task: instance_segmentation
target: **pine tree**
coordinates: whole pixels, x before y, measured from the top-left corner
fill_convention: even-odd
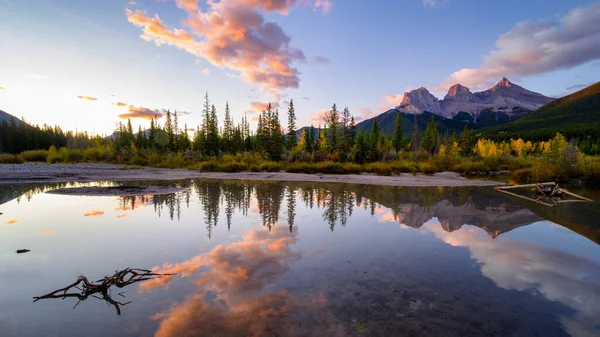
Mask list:
[[[394,149],[398,152],[400,152],[402,148],[404,141],[402,126],[402,113],[398,111],[397,117],[395,123],[394,130],[393,143]]]
[[[373,162],[374,161],[378,160],[378,145],[380,136],[380,132],[378,124],[378,118],[374,118],[373,121],[374,121],[369,139],[370,154],[370,158]]]
[[[419,133],[417,119],[417,115],[418,114],[414,113],[414,131],[412,145],[413,151],[414,153],[418,152],[419,146]]]
[[[272,118],[270,122],[271,124],[271,140],[270,144],[271,148],[270,151],[271,159],[275,161],[279,161],[281,159],[285,145],[285,141],[281,126],[279,119],[279,112],[277,108],[272,114]]]
[[[337,151],[339,143],[338,144],[339,137],[338,139],[339,129],[339,116],[335,102],[330,111],[326,114],[325,119],[327,134],[328,142],[328,147],[327,151],[332,153]]]
[[[173,126],[172,116],[169,110],[167,110],[166,114],[166,118],[164,130],[167,135],[168,141],[168,149],[172,151],[174,148],[175,142],[175,138]]]
[[[235,152],[233,149],[233,144],[234,130],[233,121],[231,117],[230,110],[228,102],[226,103],[223,132],[222,138],[223,152]]]
[[[433,115],[428,123],[423,137],[422,142],[423,149],[430,153],[430,154],[434,154],[437,145],[438,139],[438,129]]]
[[[210,156],[215,156],[219,155],[219,138],[218,123],[216,107],[212,104],[208,121],[208,126],[206,140],[206,154]]]
[[[290,103],[288,111],[288,128],[286,142],[286,150],[290,151],[296,148],[297,145],[296,124],[295,108],[294,107],[293,100],[290,100]]]
[[[304,139],[305,145],[305,151],[310,154],[312,154],[314,150],[313,141],[313,136],[314,128],[311,124],[311,127],[306,129],[305,132],[305,141]]]
[[[472,132],[469,128],[468,125],[465,125],[459,141],[459,146],[461,150],[461,155],[466,156],[472,156],[473,154],[472,148],[473,149],[475,145],[475,141],[474,141]]]

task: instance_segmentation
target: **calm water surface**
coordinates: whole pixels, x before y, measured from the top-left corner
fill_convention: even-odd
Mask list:
[[[448,188],[409,188],[299,183],[210,181],[177,182],[188,191],[162,196],[126,197],[89,197],[54,195],[41,192],[65,185],[0,185],[0,336],[343,336],[352,335],[411,336],[600,336],[600,209],[596,202],[549,208],[505,197],[490,189]],[[68,285],[83,274],[93,281],[127,267],[149,269],[177,275],[129,285],[112,291],[111,298],[122,303],[119,311],[102,299],[90,297],[79,303],[76,298],[42,300],[32,304],[32,298]],[[32,249],[26,254],[15,254],[21,248]]]

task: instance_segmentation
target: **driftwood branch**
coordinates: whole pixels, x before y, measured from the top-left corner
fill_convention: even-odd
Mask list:
[[[548,206],[554,206],[561,203],[590,202],[594,201],[571,192],[566,189],[560,188],[558,184],[553,182],[549,182],[547,183],[529,184],[523,185],[507,186],[495,187],[494,189],[497,191]],[[508,191],[509,189],[523,188],[527,187],[533,187],[533,193],[535,194],[536,198],[529,197]],[[563,200],[565,195],[568,195],[577,199]]]
[[[116,271],[114,275],[108,275],[101,279],[95,282],[91,282],[83,275],[78,277],[77,281],[65,287],[41,296],[34,297],[34,303],[42,299],[54,299],[77,298],[78,301],[73,308],[77,307],[80,302],[86,300],[89,296],[106,301],[110,305],[114,307],[118,315],[122,314],[120,306],[124,306],[132,302],[127,302],[123,303],[112,299],[110,292],[110,288],[114,286],[118,288],[122,288],[128,285],[152,279],[159,278],[163,276],[171,276],[175,274],[161,274],[155,273],[149,270],[128,268],[120,271]],[[124,297],[120,292],[120,296]]]

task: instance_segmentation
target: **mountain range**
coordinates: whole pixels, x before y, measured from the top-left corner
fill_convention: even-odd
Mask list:
[[[595,140],[600,138],[600,81],[572,94],[553,101],[531,113],[511,123],[482,129],[481,132],[484,136],[504,139],[521,137],[534,140],[547,139],[560,132],[568,138],[577,138],[582,141],[589,137]]]
[[[440,132],[462,131],[466,124],[472,129],[494,126],[511,122],[526,115],[550,102],[555,99],[526,89],[511,82],[503,77],[494,87],[484,91],[472,93],[470,89],[460,84],[453,85],[443,99],[440,100],[423,87],[405,93],[400,105],[377,116],[379,126],[385,132],[393,132],[396,116],[401,112],[403,120],[403,132],[408,135],[414,133],[414,120],[416,119],[419,130],[423,131],[432,116],[437,123]],[[373,122],[373,118],[362,122],[357,125],[358,129],[371,129]]]

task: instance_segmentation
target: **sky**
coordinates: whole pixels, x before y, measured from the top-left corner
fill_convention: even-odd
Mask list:
[[[60,125],[64,130],[80,130],[102,135],[111,134],[118,122],[131,118],[133,125],[148,126],[150,116],[161,115],[166,109],[179,112],[180,125],[187,124],[190,130],[200,124],[202,107],[206,92],[223,120],[225,105],[228,101],[236,124],[245,114],[252,122],[268,101],[278,108],[284,126],[289,102],[293,98],[299,125],[320,124],[319,115],[335,103],[340,107],[348,107],[357,120],[369,118],[399,104],[404,92],[424,86],[441,99],[452,84],[461,83],[475,92],[489,88],[504,76],[525,88],[553,97],[560,97],[598,81],[600,75],[600,1],[580,0],[514,0],[492,1],[470,0],[97,0],[1,0],[0,5],[0,109],[34,124]]]

